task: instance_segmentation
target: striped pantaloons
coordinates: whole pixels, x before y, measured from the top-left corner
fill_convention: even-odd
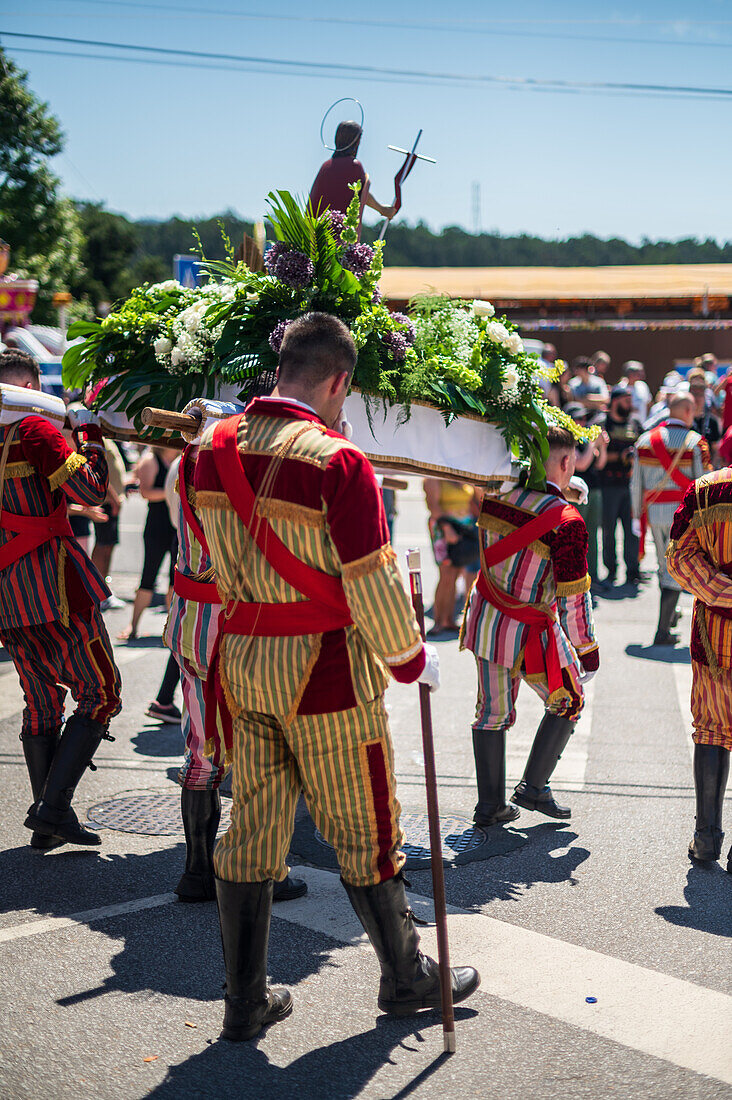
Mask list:
[[[523,671],[516,675],[510,668],[476,657],[478,680],[478,690],[475,721],[472,728],[476,730],[493,731],[510,728],[516,721],[516,701],[521,681],[526,678]],[[563,683],[568,695],[559,708],[549,707],[551,711],[573,721],[579,717],[584,705],[584,695],[579,679],[579,666],[573,665],[562,670]],[[546,705],[549,695],[546,683],[526,680]]]
[[[690,704],[694,729],[692,736],[695,744],[716,746],[732,751],[732,669],[721,669],[719,680],[713,677],[708,667],[696,661],[692,661],[693,674]]]
[[[184,762],[178,774],[178,782],[187,789],[217,789],[224,775],[224,769],[215,766],[209,758],[205,756],[205,693],[206,681],[200,677],[192,663],[182,656],[175,654],[181,673],[181,685],[183,700],[181,726],[185,744]]]
[[[283,880],[287,872],[286,858],[294,825],[295,810],[301,788],[318,830],[337,852],[343,879],[354,886],[373,885],[393,877],[403,866],[403,835],[399,824],[400,806],[396,798],[392,746],[383,695],[366,705],[326,714],[299,715],[286,727],[272,714],[242,712],[234,721],[231,824],[213,852],[216,877],[231,881]]]
[[[3,644],[14,663],[25,698],[22,728],[23,737],[60,730],[63,719],[67,688],[77,704],[77,713],[104,724],[121,710],[121,683],[108,634],[99,608],[95,605],[87,612],[72,614],[67,627],[58,620],[42,624],[3,629],[1,635]]]

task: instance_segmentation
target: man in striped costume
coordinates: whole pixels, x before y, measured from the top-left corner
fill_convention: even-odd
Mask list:
[[[213,852],[221,811],[219,788],[224,775],[224,767],[211,761],[205,749],[205,683],[219,628],[221,604],[205,537],[196,512],[193,478],[197,448],[206,429],[243,408],[240,403],[225,403],[201,399],[190,402],[183,411],[201,415],[201,426],[184,451],[177,474],[179,550],[174,579],[174,592],[162,640],[174,655],[179,666],[183,702],[181,726],[185,741],[185,758],[178,777],[181,787],[181,813],[186,840],[186,868],[174,891],[183,902],[197,902],[215,899]],[[304,881],[292,878],[289,874],[284,881],[275,883],[274,901],[288,900],[304,895],[308,889]]]
[[[380,1008],[402,1016],[441,1003],[437,963],[421,954],[401,875],[404,859],[390,735],[383,699],[389,673],[401,682],[438,684],[436,651],[424,647],[391,545],[378,484],[366,456],[335,430],[356,362],[356,349],[348,328],[332,316],[311,312],[289,325],[281,347],[278,383],[272,397],[252,400],[243,417],[232,417],[204,436],[195,468],[196,501],[224,602],[219,649],[211,665],[209,685],[225,697],[234,722],[225,739],[233,769],[232,825],[214,850],[216,885],[226,970],[226,1004],[223,1037],[236,1041],[254,1037],[265,1023],[284,1018],[292,1008],[290,993],[266,988],[266,967],[273,880],[281,880],[301,788],[319,831],[338,853],[343,884],[381,962]],[[468,997],[480,982],[476,971],[465,967],[451,972],[455,1002]],[[214,733],[212,703],[207,699],[208,728]]]
[[[732,467],[707,474],[691,484],[674,518],[666,558],[668,571],[681,587],[695,596],[691,639],[692,679],[691,703],[694,749],[694,775],[696,798],[696,829],[688,852],[692,859],[703,862],[719,860],[723,843],[722,810],[732,750]],[[730,848],[726,870],[732,874],[732,852]]]
[[[100,505],[107,491],[107,467],[101,435],[92,415],[84,409],[69,413],[78,450],[71,450],[61,430],[40,412],[0,427],[0,640],[15,664],[25,697],[21,738],[35,801],[24,824],[33,831],[31,846],[48,850],[66,841],[89,846],[101,843],[98,835],[82,827],[70,805],[74,791],[107,730],[109,719],[121,710],[119,675],[98,604],[110,594],[107,586],[73,536],[67,517],[67,504]],[[30,356],[10,349],[0,355],[0,384],[40,391],[39,367]],[[67,687],[78,705],[61,732]]]
[[[516,488],[499,497],[485,496],[478,522],[481,535],[481,570],[466,610],[460,646],[473,652],[477,661],[478,695],[473,740],[478,790],[474,821],[484,827],[517,819],[519,810],[505,803],[505,762],[506,732],[516,721],[515,705],[521,680],[525,680],[544,701],[547,710],[538,730],[523,776],[510,800],[517,805],[557,818],[570,818],[571,810],[556,803],[548,782],[584,706],[583,685],[599,668],[599,654],[594,628],[587,561],[588,532],[578,510],[563,498],[575,468],[575,440],[565,429],[550,428],[548,434],[550,453],[546,463],[547,491]]]
[[[671,632],[675,624],[677,603],[681,587],[666,568],[666,552],[674,515],[690,484],[711,468],[708,446],[702,436],[693,430],[695,406],[693,396],[687,391],[675,391],[668,399],[669,417],[665,422],[644,433],[637,442],[631,484],[631,498],[633,521],[640,543],[640,555],[643,556],[647,527],[650,526],[657,552],[660,593],[659,619],[653,645],[675,645],[679,638]]]

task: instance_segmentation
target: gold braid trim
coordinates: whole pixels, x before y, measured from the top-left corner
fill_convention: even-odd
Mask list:
[[[572,694],[565,688],[561,688],[551,693],[548,698],[546,703],[546,707],[553,712],[558,713],[565,709],[567,705],[572,701]]]
[[[313,650],[307,663],[300,685],[289,710],[283,722],[283,726],[286,728],[294,721],[301,701],[310,679],[313,670],[320,655],[322,643],[322,633],[314,637]]]
[[[342,578],[344,582],[352,582],[372,574],[383,566],[396,559],[396,555],[391,545],[387,544],[361,558],[357,559],[342,566]]]
[[[69,616],[70,612],[66,588],[65,573],[67,554],[66,544],[62,541],[60,544],[58,562],[58,572],[57,577],[59,600],[59,609],[62,623],[65,627],[69,625]]]
[[[325,517],[321,511],[303,506],[292,502],[279,500],[274,498],[269,498],[258,501],[257,514],[262,518],[288,521],[301,526],[316,528],[325,528]]]
[[[17,478],[17,479],[29,477],[37,472],[34,466],[30,462],[20,461],[22,462],[10,463],[5,467],[5,476],[9,479]]]
[[[63,464],[52,474],[48,478],[50,489],[53,491],[59,488],[84,465],[87,463],[87,459],[81,454],[77,452],[73,452],[68,456]]]
[[[695,529],[715,523],[729,522],[732,518],[732,503],[719,503],[711,506],[700,505],[700,510],[694,514],[691,520],[691,526]]]
[[[196,494],[195,504],[197,509],[206,508],[234,511],[234,506],[226,493],[212,490],[199,491]]]
[[[501,535],[508,535],[521,528],[509,522],[490,515],[483,513],[478,517],[478,526],[483,529],[497,533]],[[539,540],[535,540],[516,553],[522,552],[528,549],[543,559],[549,560],[551,556],[550,548],[545,544]]]
[[[412,660],[419,654],[423,647],[421,636],[415,643],[406,650],[394,655],[390,655],[384,658],[387,668],[397,667],[405,664]]]
[[[556,593],[557,597],[567,597],[587,592],[591,586],[591,578],[589,574],[584,577],[575,581],[561,582],[557,583],[556,588]]]
[[[709,637],[705,613],[707,608],[697,600],[695,619],[699,632],[699,636],[703,646],[707,660],[710,673],[715,680],[719,680],[721,675],[721,670],[718,662],[717,657],[712,648]]]

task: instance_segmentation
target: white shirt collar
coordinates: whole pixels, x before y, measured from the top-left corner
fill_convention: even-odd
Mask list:
[[[258,399],[264,401],[274,401],[285,402],[299,406],[313,413],[317,416],[319,415],[312,406],[300,400],[290,397],[276,396],[263,396]]]

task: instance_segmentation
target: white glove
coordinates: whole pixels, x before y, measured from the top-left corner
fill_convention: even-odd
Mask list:
[[[83,406],[79,405],[70,405],[67,410],[67,415],[71,429],[73,430],[87,426],[99,426],[99,418],[95,413]]]
[[[419,683],[427,685],[432,693],[437,691],[440,686],[440,679],[439,656],[437,650],[433,645],[424,644],[425,660],[425,666],[421,674],[418,679]]]
[[[589,496],[589,489],[587,484],[584,479],[574,474],[569,483],[569,488],[573,491],[577,498],[576,503],[580,505],[587,504]]]
[[[352,426],[348,420],[344,409],[342,409],[335,423],[335,430],[345,437],[347,440],[351,440],[353,435]]]
[[[200,444],[203,435],[206,430],[220,421],[243,411],[244,405],[237,401],[216,401],[204,398],[191,400],[181,411],[186,414],[200,415],[201,419],[200,428],[194,433],[182,432],[183,438],[189,443]]]
[[[579,676],[579,680],[580,684],[584,685],[590,682],[596,674],[598,670],[588,671],[582,670]]]
[[[631,523],[631,527],[632,533],[635,537],[640,539],[642,531],[642,528],[640,519],[632,519]]]

